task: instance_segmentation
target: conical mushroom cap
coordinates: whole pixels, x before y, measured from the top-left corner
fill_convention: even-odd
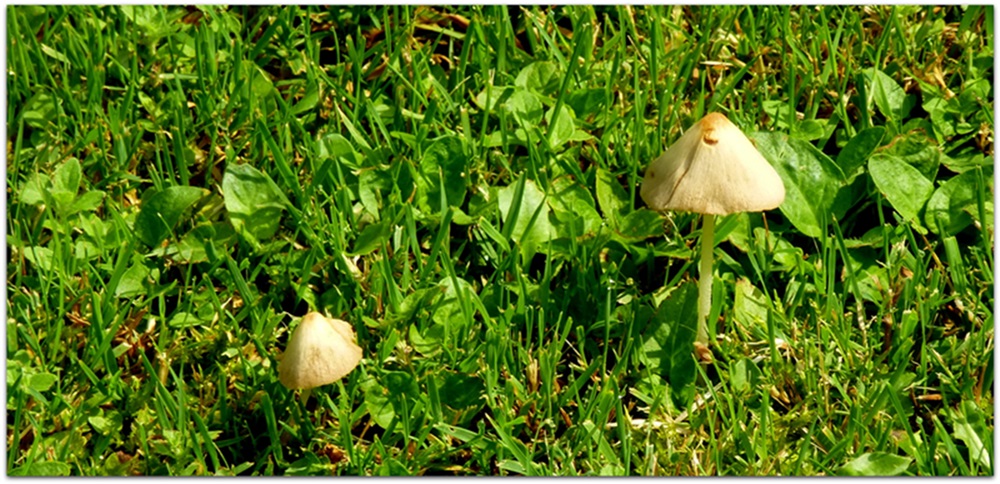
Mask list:
[[[710,113],[688,130],[663,154],[648,166],[639,194],[649,207],[655,210],[670,210],[722,215],[738,212],[762,211],[776,208],[784,201],[785,188],[779,175],[743,133],[721,113]]]
[[[304,316],[299,325],[293,332],[278,368],[280,383],[291,389],[309,389],[337,381],[355,368],[362,358],[362,349],[356,344],[352,326],[347,322],[337,319],[327,318],[315,311]]]

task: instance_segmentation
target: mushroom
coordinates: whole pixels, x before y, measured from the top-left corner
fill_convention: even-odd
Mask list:
[[[362,349],[356,344],[353,328],[349,323],[338,319],[328,318],[317,312],[310,312],[304,316],[292,334],[282,360],[278,365],[279,381],[289,389],[303,389],[302,402],[307,401],[312,388],[335,382],[345,376],[357,366],[362,357]]]
[[[648,206],[657,211],[669,210],[695,212],[704,215],[701,239],[701,251],[696,349],[700,356],[706,354],[708,338],[706,322],[711,306],[711,297],[715,215],[768,210],[778,207],[785,199],[785,188],[779,175],[737,126],[720,113],[710,113],[688,130],[662,155],[647,168],[639,194]]]

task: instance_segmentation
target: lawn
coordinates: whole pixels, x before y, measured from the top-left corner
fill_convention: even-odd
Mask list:
[[[7,474],[20,475],[994,475],[994,15],[992,6],[605,6],[325,7],[7,6],[6,327]],[[778,209],[716,217],[708,333],[711,364],[694,355],[702,217],[696,213],[650,211],[639,194],[646,167],[704,115],[721,112],[745,133],[782,179],[787,195]],[[349,322],[364,358],[345,378],[302,395],[280,384],[277,369],[292,332],[310,310]]]

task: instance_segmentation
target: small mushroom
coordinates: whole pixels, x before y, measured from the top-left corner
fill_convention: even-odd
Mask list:
[[[307,400],[312,388],[335,382],[345,376],[357,366],[362,357],[362,350],[355,342],[355,337],[352,326],[348,323],[339,319],[327,318],[317,312],[310,312],[302,318],[301,322],[292,334],[282,360],[278,365],[279,381],[289,389],[303,389],[303,403]]]
[[[650,208],[660,211],[668,210],[694,212],[704,215],[701,242],[698,318],[696,347],[707,345],[708,339],[706,321],[711,305],[711,297],[715,215],[768,210],[778,207],[785,199],[785,188],[779,175],[737,126],[720,113],[710,113],[688,130],[662,155],[650,164],[646,171],[640,192],[641,197]]]

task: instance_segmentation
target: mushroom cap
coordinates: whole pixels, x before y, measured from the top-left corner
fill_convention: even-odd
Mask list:
[[[685,132],[666,152],[650,164],[646,171],[640,193],[647,205],[656,210],[671,210],[723,215],[738,212],[762,211],[777,208],[785,199],[785,189],[780,176],[743,133],[721,113],[710,113]]]
[[[280,383],[291,389],[309,389],[337,381],[355,368],[362,358],[362,350],[355,342],[355,337],[352,326],[348,323],[339,319],[327,318],[316,312],[310,312],[302,318],[301,322],[293,332],[278,368]]]

